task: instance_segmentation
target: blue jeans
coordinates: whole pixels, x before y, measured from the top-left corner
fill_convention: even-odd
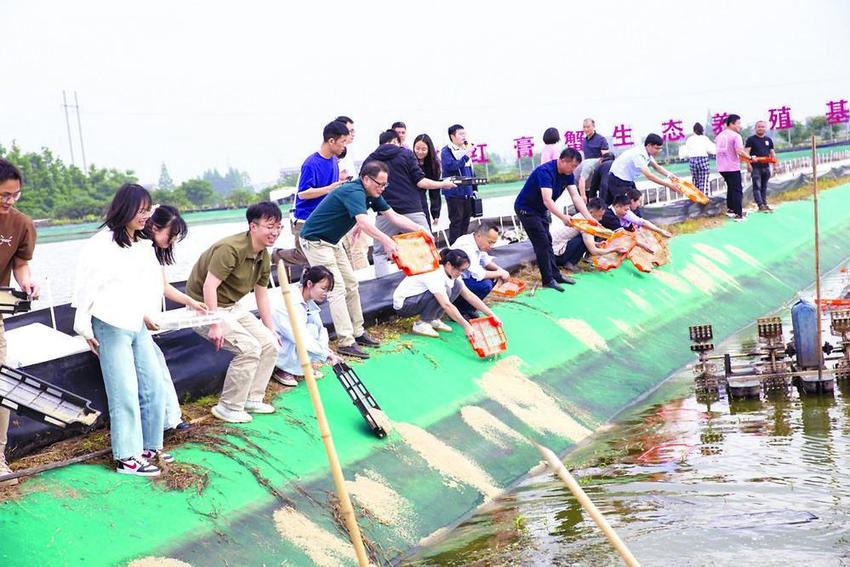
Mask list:
[[[495,284],[494,280],[486,278],[479,280],[472,278],[463,277],[463,283],[473,294],[483,300],[492,290]],[[477,311],[462,296],[458,296],[454,304],[461,313],[471,313]]]
[[[110,325],[96,318],[92,318],[93,332],[99,344],[99,359],[108,401],[110,419],[112,450],[114,459],[124,459],[141,454],[144,449],[161,449],[163,445],[165,402],[161,367],[151,335],[141,322],[138,331],[133,332]]]
[[[162,393],[165,400],[164,429],[172,429],[182,422],[182,412],[174,384],[164,354],[155,342],[154,346],[161,370],[163,380],[162,383],[163,392]]]

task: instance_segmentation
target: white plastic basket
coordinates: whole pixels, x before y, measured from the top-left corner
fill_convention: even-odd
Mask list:
[[[215,312],[201,313],[185,308],[171,310],[162,312],[151,318],[161,330],[176,330],[190,328],[200,327],[223,322],[223,317],[221,312]]]

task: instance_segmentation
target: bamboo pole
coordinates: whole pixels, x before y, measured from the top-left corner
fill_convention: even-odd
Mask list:
[[[340,464],[335,449],[331,433],[307,351],[304,345],[301,327],[296,318],[288,277],[282,260],[277,265],[278,280],[288,314],[297,351],[319,427],[321,436],[327,455],[338,498],[340,502],[341,512],[351,539],[359,566],[366,567],[369,563],[365,548],[360,531],[348,493]]]
[[[823,342],[822,319],[821,294],[820,261],[819,232],[818,203],[817,166],[816,141],[815,135],[812,135],[812,155],[813,189],[814,229],[815,253],[816,301],[817,329],[818,369],[818,381],[822,380],[823,352],[822,348]]]
[[[628,567],[640,567],[639,563],[623,541],[619,537],[598,509],[589,498],[582,488],[572,476],[558,457],[549,449],[537,443],[533,443],[537,448],[546,461],[550,468],[563,482],[601,530]]]

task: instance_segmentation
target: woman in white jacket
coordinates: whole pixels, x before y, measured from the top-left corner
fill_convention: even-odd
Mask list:
[[[302,275],[299,290],[295,295],[295,303],[296,317],[301,328],[307,332],[302,332],[306,350],[312,362],[336,364],[340,361],[339,357],[330,350],[328,333],[322,322],[319,305],[327,301],[328,293],[334,288],[334,275],[326,266],[318,265],[308,268]],[[276,333],[281,342],[273,378],[284,386],[297,387],[297,379],[304,375],[297,353],[289,315],[285,308],[281,307],[275,310],[273,318]]]
[[[74,330],[86,339],[93,353],[98,356],[108,401],[113,455],[118,473],[145,476],[158,476],[161,470],[150,461],[172,462],[172,457],[162,451],[165,401],[163,396],[161,368],[153,341],[144,323],[147,302],[139,300],[149,295],[151,286],[161,285],[162,271],[149,240],[145,239],[143,231],[151,211],[152,201],[149,192],[137,184],[124,184],[115,194],[100,230],[84,246],[78,267],[74,298],[75,315]]]
[[[704,127],[699,123],[695,123],[693,127],[694,134],[688,137],[685,143],[680,150],[680,157],[687,157],[689,160],[689,165],[692,176],[693,184],[703,192],[707,192],[707,184],[710,170],[708,154],[715,155],[716,153],[715,144],[708,137],[704,135]]]

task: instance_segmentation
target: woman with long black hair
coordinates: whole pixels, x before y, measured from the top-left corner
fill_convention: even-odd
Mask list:
[[[163,295],[170,300],[188,307],[197,312],[204,312],[208,310],[206,304],[197,301],[180,291],[169,283],[165,271],[165,267],[174,263],[174,244],[184,239],[188,234],[188,226],[175,207],[164,205],[158,205],[153,210],[145,226],[145,234],[152,241],[156,257],[161,267],[162,278],[150,290],[150,308],[143,321],[150,332],[160,330],[150,314],[160,312]],[[190,425],[182,421],[182,414],[172,377],[161,349],[154,343],[158,360],[161,366],[165,401],[165,409],[164,426],[166,430],[186,430]]]
[[[100,231],[89,239],[82,250],[75,284],[74,305],[76,309],[74,330],[86,339],[92,352],[99,357],[109,408],[112,450],[118,473],[145,476],[158,476],[161,470],[150,461],[172,462],[173,458],[162,450],[163,440],[164,403],[161,368],[152,338],[144,323],[146,302],[138,300],[148,296],[150,287],[163,277],[154,251],[143,231],[151,212],[152,200],[148,191],[139,185],[127,183],[121,186],[113,198]]]
[[[424,173],[426,178],[436,181],[440,181],[442,176],[440,162],[432,140],[428,134],[419,134],[414,140],[412,151]],[[430,226],[434,229],[439,222],[439,218],[442,204],[441,195],[441,190],[436,189],[421,192],[422,207]],[[430,200],[430,208],[427,201]]]

